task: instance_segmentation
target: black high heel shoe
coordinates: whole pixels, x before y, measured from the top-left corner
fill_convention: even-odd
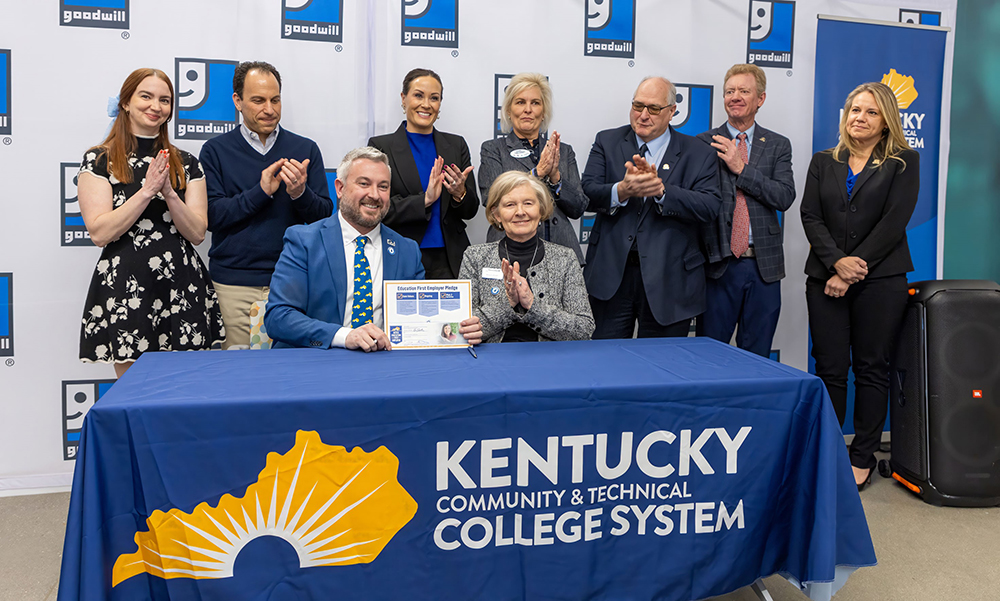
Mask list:
[[[857,484],[858,491],[860,492],[864,490],[871,482],[872,478],[875,468],[873,467],[868,470],[868,475],[866,479],[861,483]]]

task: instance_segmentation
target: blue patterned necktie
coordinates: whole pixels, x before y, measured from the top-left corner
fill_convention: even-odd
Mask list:
[[[359,236],[355,239],[356,247],[354,263],[354,303],[352,307],[352,329],[367,323],[372,323],[373,312],[372,280],[368,261],[364,252],[365,245],[370,240],[365,236]]]

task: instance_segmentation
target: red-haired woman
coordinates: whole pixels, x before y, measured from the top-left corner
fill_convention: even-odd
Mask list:
[[[146,68],[132,72],[121,87],[115,120],[105,142],[85,152],[78,180],[78,195],[81,213],[93,242],[103,249],[89,288],[82,322],[80,356],[83,362],[113,363],[119,378],[143,352],[207,349],[225,337],[216,295],[208,277],[208,272],[194,246],[203,241],[207,225],[207,191],[203,173],[196,158],[170,144],[167,125],[172,113],[174,90],[165,72]]]

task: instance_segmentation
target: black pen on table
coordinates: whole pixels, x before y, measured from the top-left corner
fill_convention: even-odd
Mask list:
[[[474,358],[478,359],[478,357],[474,349],[473,344],[472,346],[471,344],[467,346],[467,348],[470,353]]]

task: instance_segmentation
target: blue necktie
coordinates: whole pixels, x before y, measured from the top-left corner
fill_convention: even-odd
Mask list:
[[[352,307],[352,318],[351,327],[355,328],[367,323],[372,323],[373,313],[372,279],[368,261],[364,252],[365,245],[370,240],[365,236],[358,236],[355,240],[357,246],[354,263],[354,303]]]

